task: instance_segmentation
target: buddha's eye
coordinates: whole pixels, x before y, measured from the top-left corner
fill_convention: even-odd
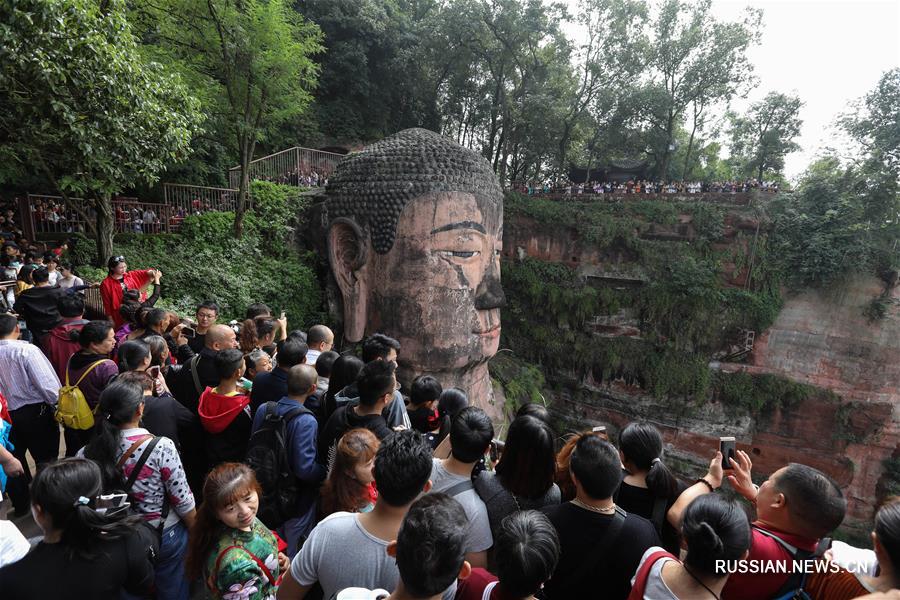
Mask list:
[[[442,256],[463,259],[469,259],[480,255],[480,251],[458,251],[444,250],[440,250],[436,252]]]

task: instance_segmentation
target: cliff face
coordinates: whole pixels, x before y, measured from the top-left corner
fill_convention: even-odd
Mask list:
[[[846,494],[850,505],[844,527],[861,532],[869,527],[874,507],[892,483],[884,461],[900,458],[900,427],[896,411],[900,395],[900,289],[891,291],[895,300],[884,319],[870,324],[862,313],[867,303],[885,288],[876,278],[857,277],[838,290],[810,291],[787,297],[773,325],[756,333],[755,345],[743,363],[710,362],[710,369],[724,373],[744,372],[754,375],[776,375],[814,387],[814,392],[792,403],[772,406],[754,415],[717,402],[715,394],[706,398],[657,398],[633,382],[622,379],[595,381],[591,373],[544,372],[553,390],[545,392],[554,413],[569,426],[581,428],[602,422],[615,430],[635,419],[647,419],[663,430],[671,463],[688,478],[699,477],[717,448],[719,436],[733,435],[754,460],[754,475],[763,478],[789,462],[800,462],[820,469],[833,477]],[[587,278],[604,279],[614,286],[643,285],[641,270],[631,249],[611,244],[601,247],[587,242],[573,228],[536,220],[526,215],[508,215],[504,231],[504,256],[512,262],[527,257],[547,262],[565,264]],[[754,252],[753,240],[760,230],[760,222],[742,211],[726,214],[716,249],[733,251],[736,261],[722,261],[720,277],[724,287],[744,288],[752,261],[741,260]],[[596,315],[592,321],[594,344],[606,344],[610,338],[636,335],[637,319],[627,320],[627,308],[618,315]],[[691,244],[696,227],[688,215],[681,215],[676,223],[639,231],[639,237]]]

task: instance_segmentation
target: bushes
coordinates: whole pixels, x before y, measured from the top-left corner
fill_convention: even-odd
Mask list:
[[[316,278],[311,255],[298,253],[292,246],[296,214],[306,206],[295,188],[255,181],[251,189],[254,201],[254,212],[246,217],[243,236],[239,241],[231,236],[234,214],[213,212],[186,218],[178,234],[151,235],[125,234],[116,237],[115,251],[125,256],[131,269],[158,268],[163,272],[161,306],[167,306],[182,314],[193,314],[197,303],[212,298],[221,304],[221,319],[242,318],[246,306],[254,302],[266,302],[276,312],[284,310],[292,327],[305,327],[323,320],[322,291]],[[90,240],[80,239],[72,259],[85,266],[91,258]],[[79,272],[104,277],[106,271],[80,267]]]

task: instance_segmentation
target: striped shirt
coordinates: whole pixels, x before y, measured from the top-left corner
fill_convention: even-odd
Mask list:
[[[53,405],[57,404],[60,381],[49,360],[37,346],[21,340],[0,340],[0,391],[7,399],[10,412],[31,404],[45,403]]]

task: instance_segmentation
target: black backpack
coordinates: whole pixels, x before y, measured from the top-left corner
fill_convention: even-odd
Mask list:
[[[290,518],[295,516],[300,489],[300,483],[290,469],[287,447],[287,425],[294,418],[305,413],[314,414],[303,406],[298,406],[282,416],[277,413],[277,402],[266,402],[263,424],[251,435],[245,461],[255,472],[263,493],[259,501],[258,517],[268,527],[272,529],[277,528]]]

